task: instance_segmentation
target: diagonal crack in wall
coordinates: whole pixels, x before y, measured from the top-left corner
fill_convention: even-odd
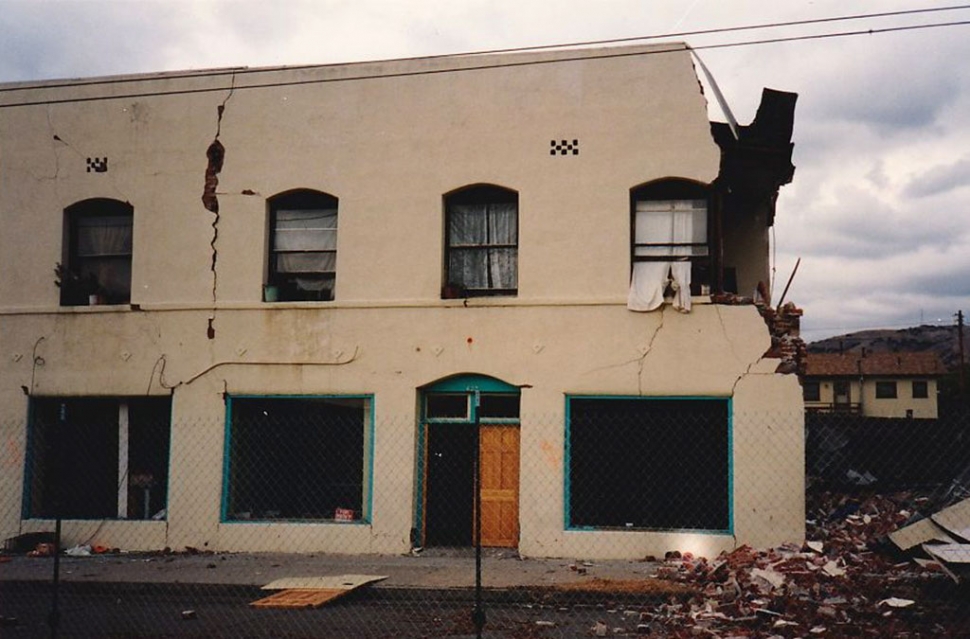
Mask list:
[[[664,326],[665,313],[664,313],[666,305],[662,305],[660,309],[660,321],[644,350],[642,354],[638,359],[637,383],[638,391],[638,395],[643,396],[642,385],[642,375],[646,358],[652,350],[655,340]]]

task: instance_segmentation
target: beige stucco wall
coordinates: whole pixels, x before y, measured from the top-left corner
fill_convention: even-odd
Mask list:
[[[238,74],[144,77],[116,84],[16,90],[2,94],[0,103],[42,101],[49,104],[0,108],[0,269],[0,435],[3,444],[0,537],[50,524],[20,520],[28,393],[35,395],[135,395],[172,393],[173,411],[167,522],[109,522],[96,528],[100,543],[133,549],[193,546],[221,550],[404,552],[414,523],[416,408],[419,387],[456,373],[482,373],[522,386],[520,551],[525,555],[642,556],[680,547],[710,554],[737,544],[768,545],[800,539],[803,533],[803,460],[801,400],[797,379],[773,374],[776,361],[760,359],[769,346],[767,330],[754,308],[697,304],[692,313],[632,313],[624,307],[629,276],[629,189],[653,179],[675,175],[709,183],[717,174],[719,153],[709,134],[705,103],[687,53],[640,47],[613,58],[594,51],[380,63]],[[732,397],[733,536],[677,533],[563,531],[564,396],[571,394]],[[371,524],[220,524],[226,394],[372,394],[375,429]],[[442,300],[442,193],[480,181],[498,184],[519,192],[519,286],[515,298]],[[326,304],[260,302],[265,269],[266,197],[294,187],[315,188],[340,198],[336,300]],[[52,266],[61,259],[63,208],[88,197],[113,197],[134,206],[133,306],[59,308]],[[201,205],[207,149],[217,132],[226,150],[217,218]],[[552,139],[579,139],[579,156],[549,156]],[[89,538],[91,522],[65,522],[67,543]],[[108,173],[86,173],[86,157],[109,157]],[[58,100],[105,96],[113,99],[59,104]],[[211,269],[214,221],[217,226],[215,278]],[[284,86],[246,88],[263,82]]]

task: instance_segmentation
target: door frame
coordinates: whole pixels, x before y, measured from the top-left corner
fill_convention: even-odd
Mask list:
[[[417,444],[415,472],[414,534],[412,536],[412,545],[424,546],[426,541],[427,517],[428,429],[429,424],[465,426],[473,424],[486,425],[509,425],[520,427],[519,410],[514,417],[496,417],[482,416],[480,408],[474,400],[474,394],[521,398],[520,387],[487,375],[466,373],[453,375],[419,388],[418,393]],[[467,395],[467,411],[463,417],[429,417],[427,413],[428,404],[427,397],[434,394],[443,395]],[[521,485],[521,473],[520,478],[518,492]],[[473,541],[469,541],[469,546],[473,545]],[[472,499],[478,498],[472,494]]]

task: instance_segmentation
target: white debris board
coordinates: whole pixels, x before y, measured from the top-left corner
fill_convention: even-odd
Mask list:
[[[350,590],[387,579],[387,576],[379,575],[362,575],[351,574],[347,575],[303,577],[289,577],[276,580],[262,587],[263,590],[313,589]]]
[[[956,543],[958,541],[930,519],[924,519],[889,534],[889,538],[901,550],[906,551],[928,542]]]
[[[960,537],[965,541],[970,541],[970,499],[966,499],[951,506],[933,515],[932,520],[949,532]]]

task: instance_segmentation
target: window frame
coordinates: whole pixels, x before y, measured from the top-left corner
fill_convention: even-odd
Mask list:
[[[704,286],[713,291],[714,277],[714,257],[716,252],[714,246],[713,209],[714,201],[712,189],[709,185],[684,178],[671,177],[656,180],[639,185],[630,190],[630,247],[631,273],[636,262],[689,262],[691,266],[691,295],[702,295]],[[675,203],[688,201],[695,202],[704,201],[706,242],[637,242],[637,224],[639,203],[657,202]],[[641,254],[651,249],[666,249],[671,254],[665,255],[661,254],[651,255]],[[689,255],[677,254],[686,250],[692,251]],[[699,247],[703,251],[696,254],[692,252]]]
[[[651,396],[566,394],[565,399],[564,467],[564,531],[604,531],[697,533],[719,535],[730,535],[734,533],[734,464],[733,401],[732,397],[708,396]],[[722,402],[725,418],[723,426],[725,438],[724,481],[723,527],[688,527],[621,525],[586,525],[574,523],[573,502],[574,493],[573,458],[576,453],[573,437],[573,425],[574,412],[572,402],[577,400],[643,402]]]
[[[519,234],[519,195],[517,191],[493,184],[475,184],[452,191],[443,196],[444,220],[443,282],[441,295],[442,299],[499,296],[518,296]],[[491,207],[507,206],[513,203],[515,208],[514,242],[489,241],[491,226],[486,219],[486,240],[482,243],[472,243],[462,244],[452,238],[452,217],[457,214],[453,210],[455,206],[481,205],[485,206],[485,216],[491,216]],[[454,256],[457,251],[485,253],[485,279],[487,284],[484,288],[469,286],[464,277],[454,274],[452,262]],[[515,286],[505,287],[492,284],[493,276],[490,259],[494,251],[511,251],[512,258],[511,277]]]
[[[115,429],[109,445],[118,445],[107,453],[111,466],[97,469],[112,489],[111,495],[101,495],[90,501],[104,501],[113,505],[98,513],[78,514],[61,509],[62,519],[84,521],[166,521],[167,515],[171,460],[172,402],[169,396],[31,396],[29,404],[22,510],[23,520],[55,519],[57,503],[46,504],[48,498],[56,503],[56,489],[46,486],[47,478],[66,469],[49,468],[46,464],[58,464],[57,455],[77,456],[77,460],[59,458],[74,467],[91,461],[91,457],[83,447],[72,446],[69,437],[61,442],[62,449],[53,443],[44,445],[49,433],[40,431],[61,428],[60,405],[66,405],[66,423],[69,428],[74,420],[77,432],[92,429],[92,418],[76,417],[78,411],[99,404],[104,408],[113,405],[114,417],[109,422],[93,423],[93,427],[105,430]],[[145,512],[144,497],[148,497],[148,517],[130,516],[132,496],[137,491],[141,491],[134,500],[141,504],[141,512]],[[83,488],[83,496],[89,497],[91,485],[89,476],[80,478],[75,483]],[[39,423],[43,411],[54,416],[49,423]],[[151,454],[153,440],[158,440],[158,453]],[[129,445],[122,455],[120,444],[123,440]],[[84,442],[92,442],[91,433],[86,432]],[[126,513],[123,517],[118,514],[123,506]],[[103,462],[105,448],[99,447]]]
[[[898,383],[894,380],[877,380],[875,383],[875,399],[898,399]]]
[[[805,380],[803,383],[803,401],[808,402],[821,402],[821,381]]]
[[[929,384],[927,380],[912,380],[911,387],[911,395],[913,399],[929,399]]]
[[[277,194],[267,199],[267,220],[268,224],[266,282],[263,300],[267,302],[327,302],[336,299],[337,262],[339,254],[339,198],[326,192],[305,188],[297,188]],[[283,230],[278,227],[278,218],[281,211],[308,211],[332,212],[334,226],[314,230],[333,232],[333,248],[297,249],[277,248],[277,235]],[[278,257],[284,255],[332,255],[333,270],[305,271],[288,271],[280,269]],[[309,291],[300,288],[296,281],[300,279],[329,282],[329,288],[325,283],[316,296]]]
[[[266,395],[248,394],[226,395],[224,456],[223,462],[222,494],[220,508],[220,523],[229,524],[257,524],[276,523],[280,524],[347,525],[368,525],[372,524],[373,502],[375,438],[375,403],[373,394],[335,394],[301,395],[275,394]],[[335,511],[332,518],[300,518],[296,517],[264,518],[253,517],[247,518],[232,517],[230,511],[233,452],[233,406],[238,400],[249,401],[324,401],[328,400],[347,401],[360,400],[362,415],[362,460],[360,517],[348,520],[339,519]]]
[[[110,198],[90,198],[73,203],[63,210],[63,229],[62,260],[56,269],[57,284],[60,289],[59,306],[80,306],[104,304],[115,305],[129,304],[131,300],[134,239],[134,209],[130,203]],[[86,221],[116,219],[127,221],[119,226],[128,228],[124,247],[120,252],[86,255],[81,254],[80,230]],[[113,271],[122,273],[111,286],[102,281],[104,273]]]

